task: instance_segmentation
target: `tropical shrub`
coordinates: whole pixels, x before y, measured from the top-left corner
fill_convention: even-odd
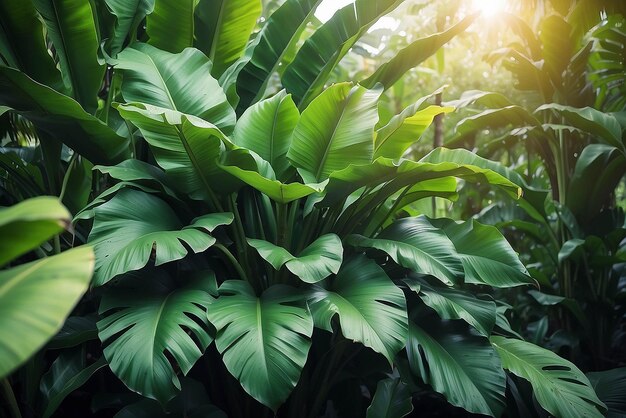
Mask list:
[[[361,0],[342,9],[299,45],[299,37],[319,1],[287,0],[250,36],[262,11],[261,1],[116,1],[36,0],[3,2],[0,79],[0,102],[15,121],[34,131],[38,146],[28,160],[12,150],[3,153],[4,186],[13,202],[50,186],[73,211],[76,238],[92,246],[96,259],[91,291],[42,353],[9,379],[23,391],[31,415],[52,416],[64,399],[98,372],[102,378],[91,406],[94,411],[116,410],[118,416],[312,416],[406,416],[418,404],[438,392],[448,402],[469,412],[494,416],[515,413],[517,387],[508,376],[516,375],[529,382],[540,409],[556,416],[601,416],[606,409],[583,374],[572,363],[519,337],[503,315],[508,307],[494,300],[494,290],[535,284],[515,252],[496,228],[475,222],[404,215],[403,209],[415,201],[435,196],[456,199],[458,182],[489,184],[518,199],[523,181],[500,165],[462,151],[454,154],[468,162],[447,161],[448,150],[439,149],[417,162],[402,156],[438,114],[452,111],[420,100],[382,124],[377,109],[382,92],[472,22],[472,16],[440,35],[410,45],[364,80],[324,86],[329,75],[352,45],[379,18],[402,2]],[[265,94],[277,71],[283,91]],[[43,377],[45,359],[54,359]],[[428,53],[413,54],[428,44]]]

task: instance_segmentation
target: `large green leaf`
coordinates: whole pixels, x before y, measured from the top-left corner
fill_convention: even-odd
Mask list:
[[[0,104],[8,106],[16,112],[28,119],[39,129],[62,141],[78,153],[84,156],[94,163],[117,163],[130,156],[128,140],[118,135],[110,128],[96,118],[89,114],[73,99],[57,92],[51,88],[36,82],[18,70],[0,66]]]
[[[0,378],[7,375],[33,355],[52,337],[60,330],[63,323],[79,300],[88,288],[94,265],[94,256],[91,247],[79,247],[62,253],[0,272],[0,345]]]
[[[517,196],[519,205],[534,219],[540,222],[544,221],[544,202],[548,194],[548,190],[540,190],[528,185],[521,175],[515,171],[497,162],[489,160],[479,156],[472,152],[462,149],[455,149],[437,148],[421,159],[420,162],[442,163],[446,162],[455,163],[463,165],[471,165],[485,169],[488,169],[500,175],[519,187]]]
[[[375,262],[360,254],[344,264],[328,289],[317,287],[312,291],[309,302],[317,327],[332,331],[331,322],[336,313],[338,315],[342,334],[348,339],[359,342],[385,356],[391,365],[397,352],[405,346],[408,329],[408,322],[404,294]]]
[[[174,186],[195,199],[210,199],[214,191],[222,191],[229,188],[230,184],[224,178],[226,174],[218,167],[217,163],[224,149],[224,144],[232,146],[225,136],[215,125],[193,116],[170,110],[149,105],[139,104],[130,104],[117,107],[121,116],[138,127],[151,148],[158,164],[163,168],[173,181]]]
[[[95,111],[97,107],[97,95],[102,84],[105,66],[99,63],[97,54],[99,47],[99,40],[91,2],[86,2],[82,0],[31,0],[42,18],[47,31],[47,35],[51,40],[58,57],[64,83],[70,89],[74,98],[89,112]]]
[[[462,319],[475,328],[484,336],[489,337],[495,325],[497,315],[495,301],[480,299],[468,292],[456,289],[436,287],[431,286],[424,282],[418,282],[413,279],[406,279],[405,281],[411,289],[418,293],[423,302],[430,307],[435,310],[440,317],[447,320],[458,319]]]
[[[562,83],[564,72],[567,68],[573,53],[573,46],[575,43],[571,36],[572,32],[572,27],[563,17],[553,14],[543,19],[540,25],[539,32],[539,36],[542,46],[542,53],[544,61],[544,67],[552,79],[554,84],[558,86]]]
[[[19,69],[38,82],[54,87],[60,87],[61,75],[56,68],[54,62],[48,52],[43,33],[42,24],[32,3],[21,0],[5,0],[0,3],[0,55],[9,66]]]
[[[250,104],[259,100],[263,95],[270,78],[278,67],[285,52],[293,42],[297,40],[312,14],[321,0],[286,0],[275,12],[271,14],[259,32],[245,51],[243,66],[237,74],[236,85],[236,92],[240,98],[236,113],[241,114]]]
[[[340,83],[330,87],[314,100],[303,112],[293,134],[293,141],[286,156],[298,170],[305,182],[314,183],[327,179],[331,173],[345,168],[351,164],[365,164],[371,162],[373,154],[374,127],[378,119],[377,105],[381,90],[368,90],[359,86],[352,87],[351,83]]]
[[[230,133],[235,124],[235,114],[217,81],[210,75],[211,63],[200,51],[190,48],[175,54],[160,50],[148,44],[136,43],[119,54],[115,68],[123,71],[122,95],[127,102],[141,102],[195,116],[210,122],[225,132]]]
[[[430,221],[435,225],[443,230],[453,243],[462,262],[465,273],[465,283],[486,284],[495,287],[510,287],[535,283],[519,259],[518,255],[496,227],[489,225],[483,225],[474,220],[458,223],[450,219],[443,218]]]
[[[300,114],[291,97],[282,91],[269,99],[261,101],[253,105],[245,111],[238,121],[233,134],[233,142],[237,145],[252,150],[271,165],[278,179],[283,179],[290,167],[289,162],[286,158],[291,142],[292,136],[300,118]]]
[[[33,249],[60,232],[69,225],[72,216],[56,197],[41,196],[26,200],[10,207],[0,207],[0,236],[6,237],[0,241],[0,266],[23,254],[28,251]]]
[[[262,0],[200,0],[195,15],[195,45],[207,55],[213,64],[212,73],[218,79],[227,68],[239,59],[254,29],[261,14],[262,8]]]
[[[282,77],[282,82],[288,91],[293,94],[296,103],[306,105],[320,93],[331,72],[339,62],[356,42],[378,18],[388,13],[400,4],[402,0],[357,0],[353,3],[349,4],[338,11],[300,47],[295,58],[285,70]]]
[[[274,179],[274,174],[268,177],[257,171],[247,170],[234,165],[227,165],[219,164],[220,168],[235,177],[264,194],[276,202],[283,204],[291,202],[313,194],[322,192],[327,181],[320,183],[303,184],[298,182],[290,183],[284,183]]]
[[[609,197],[614,191],[626,172],[626,154],[615,147],[603,144],[590,144],[584,148],[577,160],[573,175],[570,180],[566,200],[567,206],[576,217],[583,222],[593,219],[603,207]]]
[[[412,395],[409,387],[398,378],[388,378],[379,381],[371,404],[368,408],[366,418],[401,418],[413,412]]]
[[[122,49],[125,41],[128,36],[136,31],[142,20],[149,14],[153,12],[156,0],[105,0],[105,3],[110,12],[115,16],[115,24],[111,38],[107,42],[107,48],[110,55],[115,58]]]
[[[149,14],[146,20],[146,31],[149,37],[150,44],[160,49],[173,53],[181,52],[185,48],[193,45],[194,33],[194,12],[199,0],[157,0],[153,12]]]
[[[594,390],[600,399],[604,402],[608,409],[606,416],[608,418],[623,418],[626,414],[626,368],[622,367],[600,372],[595,372],[587,373],[587,376]]]
[[[220,296],[208,309],[208,319],[217,328],[216,345],[228,370],[251,396],[275,411],[287,398],[297,383],[302,369],[306,361],[311,343],[310,338],[313,331],[313,320],[300,295],[289,287],[277,285],[271,287],[258,298],[248,283],[241,281],[225,281],[220,288]]]
[[[548,103],[537,108],[536,112],[546,112],[551,111],[565,119],[572,126],[593,135],[597,135],[601,138],[608,144],[620,149],[622,152],[626,152],[626,146],[622,141],[622,129],[620,123],[615,115],[599,111],[590,107],[578,108],[552,103]]]
[[[529,111],[520,106],[514,105],[504,107],[495,109],[488,109],[474,115],[465,118],[460,121],[455,128],[455,136],[445,143],[446,146],[453,143],[458,143],[468,137],[476,135],[476,133],[488,128],[492,129],[503,128],[510,126],[517,128],[526,126],[535,127],[541,125],[538,119],[533,116]]]
[[[395,57],[379,66],[375,72],[369,77],[360,83],[366,87],[372,87],[377,83],[381,83],[385,89],[389,88],[405,74],[409,70],[417,66],[441,49],[445,44],[469,27],[479,15],[477,13],[466,17],[458,23],[447,30],[415,41],[405,48],[399,51]]]
[[[205,282],[195,281],[174,290],[152,280],[149,286],[144,285],[134,289],[122,288],[109,290],[103,297],[98,312],[105,317],[98,322],[99,337],[105,346],[104,354],[113,372],[132,390],[164,404],[173,397],[181,387],[173,365],[181,370],[186,375],[212,341],[208,328],[206,313],[211,297],[207,292]]]
[[[434,226],[428,218],[422,216],[413,218],[406,218],[396,221],[374,238],[370,238],[359,235],[353,235],[348,238],[347,243],[364,248],[373,248],[386,252],[396,263],[417,273],[432,275],[448,285],[461,282],[464,274],[462,262],[453,244],[442,230]]]
[[[550,351],[527,342],[519,340],[493,336],[491,342],[501,358],[503,367],[516,375],[528,380],[532,385],[536,399],[543,408],[551,414],[557,417],[602,417],[606,407],[598,398],[594,392],[588,379],[575,365]]]
[[[284,248],[263,240],[253,239],[247,239],[249,245],[256,249],[260,256],[278,270],[284,265],[294,274],[306,283],[317,283],[332,274],[337,274],[341,265],[343,258],[343,249],[341,240],[336,234],[327,234],[320,237],[300,252],[296,258]]]
[[[452,177],[457,177],[471,183],[491,184],[501,189],[509,195],[517,199],[521,193],[520,187],[488,166],[482,166],[459,162],[448,162],[443,158],[435,157],[440,149],[437,149],[418,162],[406,159],[396,161],[383,157],[379,157],[371,163],[359,165],[351,165],[330,175],[329,182],[325,189],[325,196],[321,204],[331,205],[346,198],[355,191],[365,186],[370,187],[384,184],[385,187],[374,192],[375,197],[380,203],[406,187],[412,187],[422,181]],[[494,169],[502,166],[494,162],[490,162]],[[469,151],[460,150],[472,155]],[[475,157],[481,160],[488,161],[479,157]]]
[[[388,124],[378,129],[375,142],[375,150],[374,157],[385,157],[393,159],[400,158],[409,147],[418,140],[424,132],[431,124],[435,116],[455,110],[451,107],[430,106],[425,109],[419,110],[420,103],[418,102],[404,109],[400,114],[393,117]]]
[[[155,266],[184,258],[189,252],[187,248],[196,253],[204,251],[214,244],[216,239],[207,234],[218,226],[230,224],[233,219],[232,213],[212,213],[195,218],[188,227],[183,225],[172,208],[159,198],[144,192],[131,189],[123,189],[107,202],[94,209],[95,215],[93,227],[89,236],[89,242],[94,245],[96,257],[96,271],[94,278],[94,285],[103,285],[119,274],[144,268],[153,255]]]
[[[63,351],[59,356],[52,364],[49,371],[41,378],[40,388],[46,401],[42,416],[44,418],[50,417],[57,409],[66,397],[72,392],[76,390],[86,383],[95,372],[104,367],[107,363],[103,357],[87,367],[85,364],[85,353],[81,350]]]
[[[453,322],[415,324],[411,322],[409,328],[409,336],[407,346],[407,354],[412,371],[436,391],[444,395],[449,402],[470,412],[499,417],[504,407],[504,396],[506,385],[506,378],[500,360],[486,338],[469,333],[463,323]]]

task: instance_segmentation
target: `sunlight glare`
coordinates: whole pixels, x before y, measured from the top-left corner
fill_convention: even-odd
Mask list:
[[[354,2],[356,0],[323,0],[321,4],[317,8],[315,12],[315,16],[323,23],[327,22],[334,14],[338,10],[347,5]]]
[[[506,0],[473,0],[473,6],[474,10],[481,11],[482,15],[487,17],[491,17],[503,11],[506,7]]]

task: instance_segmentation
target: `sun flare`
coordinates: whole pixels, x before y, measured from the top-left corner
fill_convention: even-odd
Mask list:
[[[505,10],[506,6],[506,0],[473,0],[473,6],[474,10],[480,11],[484,16],[490,17],[495,15]]]

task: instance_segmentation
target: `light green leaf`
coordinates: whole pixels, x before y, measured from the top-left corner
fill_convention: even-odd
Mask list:
[[[241,114],[249,105],[259,100],[263,95],[271,76],[277,69],[285,52],[299,37],[321,0],[286,0],[279,8],[270,15],[261,29],[247,48],[243,58],[244,62],[241,69],[236,75],[236,92],[240,99],[236,113]]]
[[[303,179],[308,183],[320,182],[328,178],[331,173],[345,168],[352,164],[366,164],[371,162],[373,154],[374,127],[378,119],[377,105],[381,90],[368,90],[359,86],[353,86],[349,83],[340,83],[329,87],[305,109],[295,129],[292,142],[287,157],[298,170]]]
[[[465,273],[465,283],[485,284],[500,288],[511,287],[528,284],[534,284],[534,280],[530,276],[515,251],[496,227],[489,225],[483,225],[474,220],[458,223],[449,219],[442,218],[430,221],[435,225],[442,229],[453,243],[462,262]]]
[[[200,51],[190,48],[175,54],[160,50],[148,44],[137,43],[119,53],[115,68],[123,72],[122,94],[126,102],[140,102],[195,116],[210,122],[226,133],[230,133],[235,125],[235,114],[218,82],[210,75],[211,63]]]
[[[398,220],[393,223],[374,238],[369,238],[359,235],[351,235],[346,242],[357,247],[378,249],[388,254],[396,263],[417,273],[432,275],[448,285],[462,282],[464,273],[462,262],[453,244],[443,231],[433,225],[428,218],[423,216],[412,218],[406,218]]]
[[[290,167],[289,161],[285,158],[290,146],[293,133],[300,118],[300,115],[290,95],[286,94],[284,90],[271,98],[259,102],[253,105],[245,111],[238,121],[233,134],[233,143],[253,151],[266,161],[270,163],[278,179],[284,179]]]
[[[91,2],[86,2],[82,0],[32,0],[33,4],[39,13],[47,30],[47,35],[51,40],[58,58],[65,86],[70,89],[73,97],[89,112],[94,112],[97,107],[97,95],[103,81],[105,66],[99,63],[97,54],[99,46],[99,40]]]
[[[6,67],[0,66],[0,104],[8,106],[16,112],[28,119],[39,129],[60,140],[80,154],[84,156],[94,163],[117,163],[130,156],[128,140],[120,136],[102,122],[88,113],[73,99],[57,92],[51,88],[38,83],[28,77],[20,71]]]
[[[505,405],[504,398],[506,386],[506,379],[500,360],[486,338],[469,333],[466,326],[453,322],[446,322],[419,326],[411,321],[409,328],[409,336],[407,346],[407,354],[412,371],[436,391],[444,395],[449,403],[465,409],[469,412],[499,417]]]
[[[66,318],[88,288],[94,266],[94,255],[91,247],[78,247],[56,255],[6,270],[0,271],[0,344],[0,378],[5,377],[31,357],[52,337],[60,330]]]
[[[193,282],[184,287],[171,290],[158,283],[151,281],[150,285],[133,289],[123,288],[111,289],[103,296],[98,313],[104,318],[98,322],[99,338],[105,346],[104,353],[112,371],[127,387],[143,396],[157,400],[163,404],[175,396],[180,387],[180,383],[173,366],[176,365],[186,375],[213,339],[208,333],[206,313],[211,298],[202,282]]]
[[[62,231],[68,226],[71,220],[71,215],[56,197],[42,196],[28,199],[10,207],[0,207],[0,236],[7,238],[0,240],[0,266],[36,247]]]
[[[104,0],[108,9],[115,17],[115,24],[111,38],[107,41],[107,48],[111,57],[115,58],[122,49],[125,41],[128,35],[136,31],[142,20],[149,14],[153,12],[155,5],[155,0]]]
[[[199,0],[157,0],[153,12],[149,14],[146,20],[146,31],[149,37],[149,43],[160,49],[173,53],[181,52],[185,48],[193,45],[194,33],[194,12]]]
[[[214,244],[217,240],[208,234],[218,226],[230,224],[233,219],[232,213],[212,213],[198,217],[187,226],[183,225],[171,207],[157,197],[146,193],[131,189],[122,189],[110,200],[94,209],[95,214],[94,223],[88,241],[94,245],[96,257],[96,272],[94,276],[94,285],[98,286],[106,283],[117,275],[130,271],[138,270],[146,266],[153,253],[155,266],[184,258],[188,253],[187,246],[195,253],[203,252]]]
[[[343,258],[343,249],[341,240],[336,234],[326,234],[317,239],[303,250],[295,257],[284,248],[263,240],[253,239],[248,238],[247,241],[249,245],[256,249],[260,256],[270,264],[278,271],[285,264],[287,269],[297,276],[306,283],[317,283],[332,274],[337,274],[341,265]]]
[[[413,412],[412,395],[409,387],[398,378],[388,378],[379,381],[371,404],[367,410],[366,418],[401,418]]]
[[[496,336],[492,336],[490,340],[502,360],[503,367],[516,375],[528,380],[531,384],[538,402],[545,410],[556,417],[602,417],[606,407],[598,398],[594,392],[588,379],[574,364],[545,349],[524,341]]]
[[[397,352],[405,346],[408,329],[408,322],[404,294],[375,262],[360,254],[344,264],[328,289],[317,287],[312,291],[309,302],[317,327],[332,331],[331,321],[334,316],[338,315],[342,333],[346,338],[360,343],[385,356],[391,365]]]
[[[466,17],[461,21],[447,30],[415,41],[405,48],[399,51],[393,58],[379,66],[371,76],[361,82],[364,87],[373,87],[376,83],[380,83],[387,89],[397,82],[407,71],[419,65],[442,48],[442,46],[469,27],[479,15],[477,13]]]
[[[262,0],[200,0],[195,13],[195,45],[207,55],[213,64],[212,73],[218,79],[226,69],[239,59],[254,29],[261,14],[262,8]]]
[[[220,168],[235,177],[264,194],[276,202],[283,204],[291,202],[313,194],[322,192],[327,181],[319,183],[305,184],[295,182],[286,184],[272,178],[265,177],[264,175],[256,171],[246,170],[236,166],[218,164]]]
[[[374,157],[385,157],[393,159],[399,159],[411,145],[419,140],[424,131],[430,126],[435,116],[444,113],[452,112],[455,108],[451,107],[430,106],[422,110],[418,110],[419,107],[414,104],[404,109],[400,114],[393,117],[388,124],[377,130],[377,134],[375,142],[375,150]]]
[[[247,282],[239,281],[225,281],[220,288],[220,296],[208,309],[208,319],[217,328],[216,345],[228,370],[241,384],[245,391],[257,400],[275,411],[287,398],[297,383],[302,369],[306,361],[311,343],[310,338],[313,331],[313,321],[309,312],[305,307],[302,296],[289,287],[277,285],[271,287],[258,298]]]

